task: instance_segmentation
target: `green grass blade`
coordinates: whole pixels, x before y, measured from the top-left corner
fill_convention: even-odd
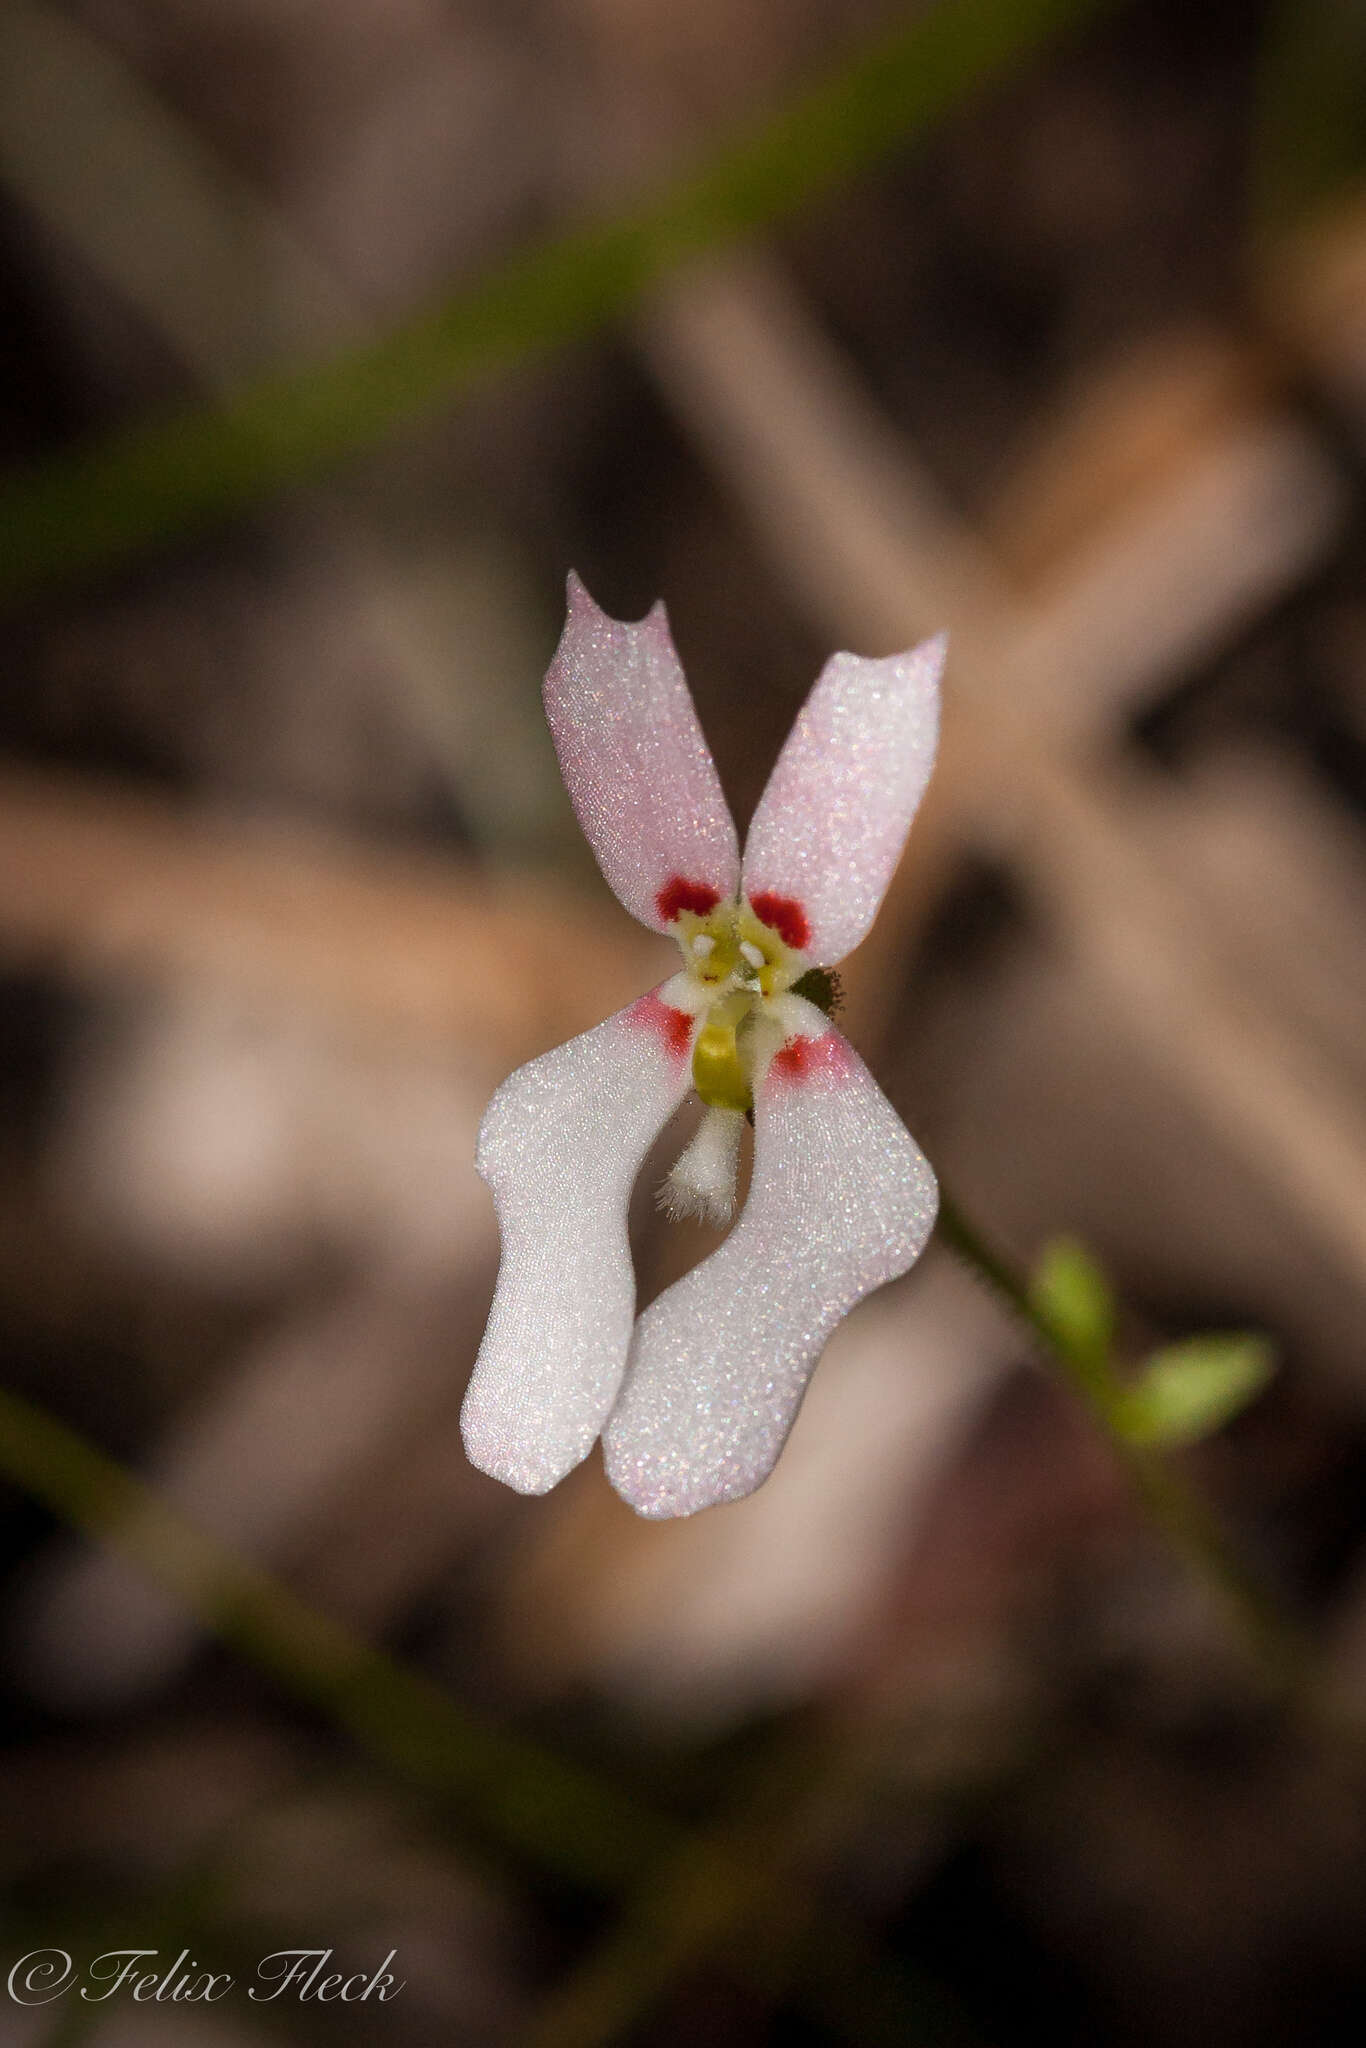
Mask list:
[[[0,596],[17,598],[118,563],[158,540],[195,530],[283,488],[317,477],[401,426],[416,423],[495,370],[589,332],[618,313],[669,268],[792,214],[928,128],[1058,32],[1107,4],[1109,0],[937,0],[939,4],[853,56],[841,69],[635,212],[531,249],[386,336],[319,362],[275,371],[227,402],[135,425],[11,480],[0,492]]]
[[[1267,233],[1287,233],[1366,176],[1366,11],[1359,0],[1278,0],[1267,16],[1260,55],[1251,156],[1252,205],[1255,223]]]
[[[431,1793],[487,1838],[536,1866],[596,1890],[628,1883],[674,1842],[674,1829],[611,1787],[533,1744],[478,1719],[439,1688],[300,1599],[274,1577],[202,1531],[127,1471],[53,1416],[9,1391],[0,1391],[0,1473],[70,1524],[125,1556],[194,1614],[203,1625],[343,1728],[376,1758]]]

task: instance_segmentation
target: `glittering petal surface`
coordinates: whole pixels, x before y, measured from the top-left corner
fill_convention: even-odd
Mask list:
[[[745,848],[743,883],[745,895],[789,899],[800,905],[811,930],[803,949],[823,965],[833,965],[857,944],[870,926],[895,868],[933,764],[938,732],[939,682],[947,645],[942,635],[907,653],[878,660],[837,653],[826,665],[790,733],[755,813]]]
[[[605,878],[625,907],[646,924],[663,931],[677,912],[667,906],[671,883],[684,907],[709,908],[694,892],[700,889],[714,901],[734,895],[740,866],[735,829],[674,648],[662,602],[638,623],[617,622],[600,611],[576,577],[570,576],[568,621],[545,681],[545,706],[566,787]]]
[[[502,1260],[492,1310],[462,1411],[461,1424],[468,1456],[477,1467],[524,1493],[544,1493],[587,1455],[617,1394],[631,1336],[636,1291],[625,1229],[628,1203],[644,1154],[688,1088],[695,1020],[674,1010],[655,993],[514,1072],[493,1097],[481,1126],[476,1164],[493,1192],[502,1234]]]
[[[617,1491],[642,1514],[658,1518],[685,1514],[750,1493],[770,1473],[794,1418],[807,1382],[831,1331],[862,1296],[905,1271],[920,1253],[934,1224],[938,1192],[932,1171],[861,1061],[837,1031],[792,1041],[774,1059],[756,1095],[755,1166],[748,1200],[736,1227],[717,1251],[661,1296],[638,1320],[627,1377],[603,1435],[608,1474]]]

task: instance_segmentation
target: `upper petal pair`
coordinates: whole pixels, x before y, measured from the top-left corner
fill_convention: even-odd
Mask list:
[[[737,894],[799,907],[802,921],[790,941],[822,965],[835,965],[866,935],[890,880],[933,765],[938,729],[938,685],[946,645],[942,635],[907,653],[875,660],[839,653],[828,661],[792,728],[752,820],[741,867],[735,830],[660,604],[637,624],[608,619],[571,575],[567,623],[545,682],[546,710],[569,795],[605,877],[625,907],[647,925],[667,930],[680,904],[670,885],[698,886],[720,900]]]

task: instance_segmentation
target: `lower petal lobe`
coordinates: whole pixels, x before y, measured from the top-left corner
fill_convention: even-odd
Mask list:
[[[585,1457],[619,1391],[634,1322],[635,1286],[627,1239],[627,1209],[639,1167],[655,1136],[688,1089],[695,1020],[667,1006],[656,992],[516,1071],[494,1095],[481,1127],[476,1164],[493,1192],[502,1234],[502,1256],[495,1299],[460,1419],[467,1451],[475,1466],[524,1493],[544,1493]]]
[[[772,1471],[813,1369],[834,1327],[863,1295],[907,1270],[927,1242],[938,1206],[934,1173],[858,1056],[834,1028],[819,1037],[794,1039],[776,1055],[756,1093],[755,1164],[748,1201],[736,1227],[718,1250],[660,1297],[637,1321],[626,1380],[603,1435],[608,1474],[617,1491],[642,1514],[660,1519],[749,1494]]]

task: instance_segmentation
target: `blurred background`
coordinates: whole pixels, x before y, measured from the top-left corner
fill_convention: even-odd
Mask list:
[[[0,1999],[0,2044],[531,2043],[1357,2044],[1366,2026],[1366,589],[1366,20],[1356,0],[929,0],[916,12],[869,0],[4,0],[0,10],[0,1339],[3,1973],[32,1951],[182,1950],[239,1983],[220,2003]],[[676,1524],[641,1523],[608,1490],[596,1456],[546,1499],[522,1501],[465,1464],[456,1417],[493,1288],[498,1233],[472,1162],[477,1119],[499,1079],[668,973],[672,950],[631,924],[599,879],[561,789],[538,701],[571,566],[618,617],[662,597],[742,827],[805,690],[835,646],[875,655],[952,628],[943,761],[881,921],[847,970],[846,1027],[962,1206],[1021,1268],[1062,1231],[1084,1239],[1118,1290],[1125,1356],[1204,1329],[1264,1329],[1281,1361],[1270,1392],[1180,1465],[1314,1644],[1334,1723],[1279,1707],[1217,1603],[1146,1522],[1114,1454],[996,1296],[940,1245],[836,1334],[774,1479],[749,1501]],[[390,2003],[248,2002],[257,1959],[304,1946],[405,1981]],[[642,1174],[632,1237],[645,1301],[715,1242],[653,1208],[677,1129]]]

